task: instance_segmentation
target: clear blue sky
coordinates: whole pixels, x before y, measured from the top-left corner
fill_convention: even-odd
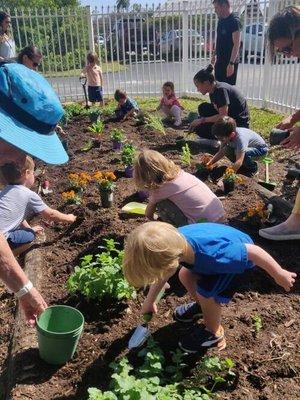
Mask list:
[[[109,5],[110,6],[114,6],[116,2],[115,0],[81,0],[81,4],[84,5],[91,5],[92,9],[93,8],[96,6],[99,8],[103,6],[106,7]],[[144,5],[146,4],[150,5],[155,4],[164,3],[164,1],[160,1],[156,0],[153,1],[149,0],[139,0],[141,1],[135,0],[130,0],[130,4],[132,5],[132,4],[136,3]]]

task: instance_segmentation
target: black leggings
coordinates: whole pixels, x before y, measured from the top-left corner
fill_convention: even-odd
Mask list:
[[[195,128],[194,132],[198,135],[203,138],[211,139],[215,139],[212,134],[212,127],[215,123],[207,123],[199,125]],[[214,106],[211,103],[205,102],[198,106],[198,113],[200,118],[203,117],[210,117],[218,114],[218,113]],[[244,124],[236,124],[240,127],[242,127],[249,128],[249,124],[245,122]]]

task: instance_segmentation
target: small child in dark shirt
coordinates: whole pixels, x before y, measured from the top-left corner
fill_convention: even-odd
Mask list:
[[[118,103],[117,110],[116,108],[115,113],[117,121],[125,120],[131,116],[133,116],[139,109],[137,102],[133,99],[127,96],[126,92],[119,89],[118,88],[115,92],[114,97],[115,99]]]

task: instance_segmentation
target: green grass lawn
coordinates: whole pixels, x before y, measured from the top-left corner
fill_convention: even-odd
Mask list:
[[[64,71],[60,71],[56,72],[54,71],[48,72],[50,71],[45,71],[44,77],[58,77],[73,76],[77,76],[79,77],[82,71],[82,69],[74,69],[72,70]],[[126,68],[126,66],[117,62],[118,61],[112,61],[114,62],[102,63],[101,67],[103,72],[104,73],[108,73],[113,72],[124,71]]]
[[[273,128],[283,119],[284,115],[274,112],[270,110],[261,109],[254,107],[250,106],[251,125],[250,128],[259,133],[265,138],[269,137],[271,129]],[[201,102],[206,100],[202,97],[196,98],[183,97],[180,101],[186,111],[197,111],[198,106]],[[157,107],[159,102],[159,98],[151,97],[149,98],[137,98],[138,103],[142,110],[147,111],[152,111]]]

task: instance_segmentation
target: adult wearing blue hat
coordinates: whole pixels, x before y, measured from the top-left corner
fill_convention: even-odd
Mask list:
[[[27,153],[49,164],[62,164],[68,162],[68,157],[54,129],[63,115],[63,109],[57,96],[47,81],[39,74],[19,64],[14,63],[10,64],[0,64],[0,166],[11,161],[23,166]],[[33,286],[14,257],[4,236],[0,233],[0,278],[16,295],[19,299],[27,320],[33,326],[35,319],[47,306],[45,301],[41,295]]]

